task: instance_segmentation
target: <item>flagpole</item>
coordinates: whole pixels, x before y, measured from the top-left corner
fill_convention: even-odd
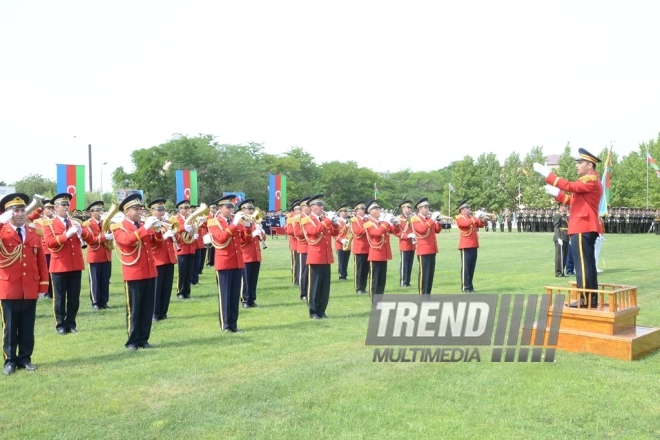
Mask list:
[[[650,150],[650,146],[647,146],[647,158],[646,163],[647,161],[646,168],[647,171],[646,176],[646,208],[648,211],[649,205],[649,173],[648,169],[650,164],[649,165]]]
[[[450,184],[448,183],[448,212],[447,214],[450,218],[451,214],[450,212],[451,208],[451,189],[449,186]]]

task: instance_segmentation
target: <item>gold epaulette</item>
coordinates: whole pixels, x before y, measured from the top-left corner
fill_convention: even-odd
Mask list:
[[[114,223],[110,225],[111,232],[112,230],[113,232],[118,229],[122,227],[121,223]]]
[[[456,220],[460,219],[458,218],[462,216],[460,214],[455,216],[454,215],[454,219]]]
[[[52,225],[53,221],[52,219],[45,219],[47,220],[43,220],[42,225],[44,226],[48,226]]]
[[[43,225],[44,223],[44,219],[42,218],[37,218],[39,219],[35,219],[33,223],[37,225]]]
[[[578,179],[584,183],[585,183],[598,180],[596,176],[597,175],[589,174],[584,176],[583,176]]]
[[[207,222],[207,226],[209,227],[214,226],[218,226],[218,222],[217,219],[213,218],[214,219],[209,219]]]
[[[91,222],[89,220],[82,223],[83,228],[84,227],[89,227],[91,226]]]
[[[287,224],[291,224],[293,223],[293,219],[294,218],[291,217],[287,218],[286,223]]]
[[[363,228],[366,229],[374,225],[375,224],[371,221],[368,221],[363,224]]]
[[[420,216],[414,215],[416,216],[411,217],[410,222],[414,222],[421,221],[419,217]]]
[[[303,217],[305,218],[300,218],[299,221],[300,225],[303,226],[308,223],[310,221],[308,217]]]

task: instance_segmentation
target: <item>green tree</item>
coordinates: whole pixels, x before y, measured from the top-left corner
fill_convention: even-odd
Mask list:
[[[483,153],[477,159],[476,167],[478,179],[480,183],[480,191],[473,200],[473,204],[484,207],[489,211],[498,212],[504,207],[506,199],[501,184],[501,167],[494,153]]]
[[[36,174],[31,174],[15,183],[11,186],[15,186],[17,192],[25,193],[32,197],[35,194],[39,194],[47,197],[51,197],[55,195],[57,186],[55,181]]]
[[[543,153],[543,148],[540,146],[534,146],[523,161],[522,168],[523,177],[521,183],[521,194],[522,192],[521,203],[527,208],[547,208],[553,206],[553,199],[544,191],[545,181],[544,177],[533,171],[533,164],[536,163],[546,164],[546,158]]]
[[[522,164],[518,152],[513,152],[505,159],[501,174],[501,186],[502,184],[504,198],[503,199],[504,207],[509,208],[512,212],[517,210],[518,200],[518,191],[522,176]]]
[[[451,182],[456,191],[452,195],[453,200],[456,195],[456,202],[452,202],[454,206],[463,199],[467,199],[477,209],[486,207],[477,204],[476,201],[479,200],[479,194],[481,190],[481,184],[478,175],[476,166],[473,158],[469,155],[464,157],[461,161],[452,162]]]
[[[569,144],[567,144],[559,158],[559,163],[558,167],[555,171],[555,174],[571,181],[577,180],[577,176],[576,163],[575,158],[571,154],[571,149]]]

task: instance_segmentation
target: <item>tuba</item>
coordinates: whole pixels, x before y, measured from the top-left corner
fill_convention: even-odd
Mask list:
[[[43,206],[43,201],[47,198],[43,196],[38,194],[34,194],[33,199],[30,203],[25,209],[25,213],[26,217],[30,214],[36,209]]]
[[[110,231],[111,222],[113,217],[119,212],[119,207],[118,202],[113,200],[111,204],[110,208],[106,213],[101,230],[101,233],[104,235]],[[114,250],[114,241],[107,241],[103,243],[103,244],[106,249],[110,250]]]
[[[193,232],[186,232],[185,229],[181,232],[181,238],[184,244],[191,244],[194,240],[194,235],[199,225],[197,224],[198,220],[198,217],[208,215],[209,209],[207,205],[202,202],[199,207],[186,218],[184,222],[184,226],[193,226]]]

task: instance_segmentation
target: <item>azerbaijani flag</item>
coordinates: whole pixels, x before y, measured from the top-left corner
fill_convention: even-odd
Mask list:
[[[451,183],[448,183],[448,187],[450,192],[455,192],[455,189]]]
[[[175,170],[177,200],[177,202],[183,200],[189,200],[191,205],[198,205],[198,193],[197,170]]]
[[[86,208],[85,189],[85,165],[79,165],[57,164],[57,193],[68,193],[72,195],[71,204],[71,210],[83,210]]]
[[[604,166],[604,170],[602,178],[603,193],[602,194],[599,206],[598,215],[603,216],[608,213],[608,206],[610,202],[610,177],[612,164],[611,163],[611,146],[607,157]]]
[[[654,169],[656,173],[656,177],[660,178],[660,169],[658,166],[656,162],[653,158],[652,159],[650,155],[647,151],[647,164],[653,168]]]
[[[287,210],[286,175],[280,174],[269,174],[269,211]]]

